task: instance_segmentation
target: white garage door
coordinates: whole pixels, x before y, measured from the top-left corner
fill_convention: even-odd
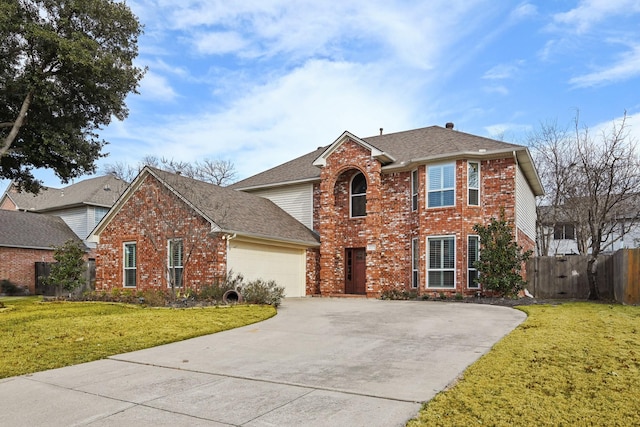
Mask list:
[[[246,281],[258,279],[273,280],[280,286],[285,287],[285,297],[296,297],[305,296],[306,266],[305,249],[294,249],[262,244],[252,243],[235,240],[231,240],[227,260],[228,269],[243,275]]]

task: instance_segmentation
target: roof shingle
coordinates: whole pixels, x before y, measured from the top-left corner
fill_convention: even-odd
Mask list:
[[[103,176],[87,179],[60,189],[49,187],[40,191],[40,193],[36,195],[24,192],[16,192],[9,189],[5,194],[17,205],[18,209],[42,212],[54,210],[66,207],[81,205],[93,205],[107,207],[111,207],[122,193],[128,184],[124,181],[110,174]]]
[[[269,200],[261,197],[200,181],[154,168],[148,167],[149,172],[191,204],[209,220],[214,223],[223,231],[282,241],[296,242],[308,245],[317,245],[319,241],[317,235]]]
[[[431,126],[418,129],[363,138],[363,141],[392,156],[396,161],[389,166],[409,163],[428,158],[474,152],[484,149],[488,152],[494,151],[521,150],[526,148],[520,145],[511,144],[436,126]],[[320,175],[320,169],[312,164],[328,147],[321,147],[314,151],[283,164],[233,184],[230,188],[241,189],[249,189],[253,187],[260,187],[292,182],[319,179]]]
[[[53,246],[60,246],[70,239],[77,241],[82,245],[82,242],[61,218],[55,216],[19,211],[0,210],[0,246],[9,247],[31,248],[40,249],[49,249]]]

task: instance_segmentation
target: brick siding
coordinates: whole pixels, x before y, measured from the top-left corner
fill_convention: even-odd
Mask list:
[[[0,247],[0,280],[7,279],[13,283],[29,289],[30,294],[34,294],[36,281],[35,272],[35,262],[54,262],[53,255],[53,250],[17,248]]]
[[[319,287],[320,294],[339,294],[345,292],[344,265],[345,248],[366,247],[366,292],[368,296],[378,296],[382,290],[393,287],[411,290],[412,269],[411,264],[411,243],[413,238],[419,238],[419,293],[452,295],[458,293],[473,295],[477,290],[467,288],[467,237],[475,234],[472,227],[477,223],[485,224],[493,217],[499,217],[502,208],[507,218],[513,218],[515,210],[515,187],[516,165],[512,158],[481,161],[480,206],[469,206],[467,199],[467,160],[454,160],[456,174],[455,205],[451,207],[426,208],[426,165],[418,166],[419,188],[419,202],[417,211],[411,211],[411,171],[384,173],[381,165],[366,148],[352,141],[347,141],[339,146],[329,157],[321,173],[321,182],[314,190],[314,225],[321,237]],[[435,236],[455,236],[456,261],[455,276],[455,289],[426,289],[427,253],[427,238]],[[354,175],[361,172],[367,177],[367,217],[350,218],[350,183]],[[527,249],[535,243],[523,238],[523,233],[517,233]],[[308,292],[315,289],[307,285]]]
[[[211,284],[226,274],[226,241],[221,236],[211,235],[211,225],[166,187],[158,182],[153,176],[149,175],[121,208],[118,213],[101,233],[96,256],[96,290],[106,290],[123,287],[123,266],[124,246],[125,242],[135,242],[137,253],[137,290],[156,289],[168,289],[170,285],[167,272],[168,248],[168,239],[179,238],[183,239],[183,262],[184,266],[183,283],[184,288],[198,289]]]

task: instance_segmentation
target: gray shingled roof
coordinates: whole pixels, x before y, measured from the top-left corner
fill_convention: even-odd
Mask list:
[[[200,181],[147,166],[148,171],[197,209],[209,220],[217,225],[221,231],[282,241],[294,242],[314,246],[319,242],[317,235],[269,200],[261,197]]]
[[[392,167],[396,165],[405,164],[431,158],[474,152],[483,149],[487,152],[495,151],[520,150],[526,148],[519,145],[507,143],[436,126],[363,138],[363,141],[392,156],[396,161],[387,167]],[[313,152],[233,184],[231,188],[244,189],[298,181],[305,181],[319,179],[320,175],[320,169],[312,164],[328,147],[321,147]]]
[[[10,187],[4,195],[8,197],[18,206],[18,209],[42,212],[54,210],[72,206],[87,205],[93,205],[107,207],[111,207],[122,193],[128,184],[110,174],[103,176],[87,179],[60,189],[49,187],[43,190],[37,195],[24,192],[13,192]]]
[[[0,210],[0,246],[7,247],[32,248],[39,249],[49,249],[53,246],[60,246],[70,239],[77,241],[81,244],[83,243],[61,218],[49,215],[19,211]]]

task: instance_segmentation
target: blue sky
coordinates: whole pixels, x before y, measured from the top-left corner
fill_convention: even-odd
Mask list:
[[[609,125],[627,111],[632,134],[640,140],[640,3],[636,0],[559,0],[549,1],[441,0],[419,1],[377,0],[288,0],[197,1],[193,0],[127,0],[145,27],[136,64],[149,67],[138,94],[127,97],[130,114],[127,120],[113,123],[101,133],[110,143],[104,150],[110,154],[97,165],[119,162],[135,163],[148,154],[185,161],[207,158],[232,160],[241,179],[333,142],[346,129],[361,137],[376,135],[381,127],[387,133],[454,122],[457,130],[519,143],[542,121],[557,120],[560,125],[569,124],[579,108],[582,123],[594,129]],[[61,186],[58,180],[49,172],[38,173],[48,186]]]

